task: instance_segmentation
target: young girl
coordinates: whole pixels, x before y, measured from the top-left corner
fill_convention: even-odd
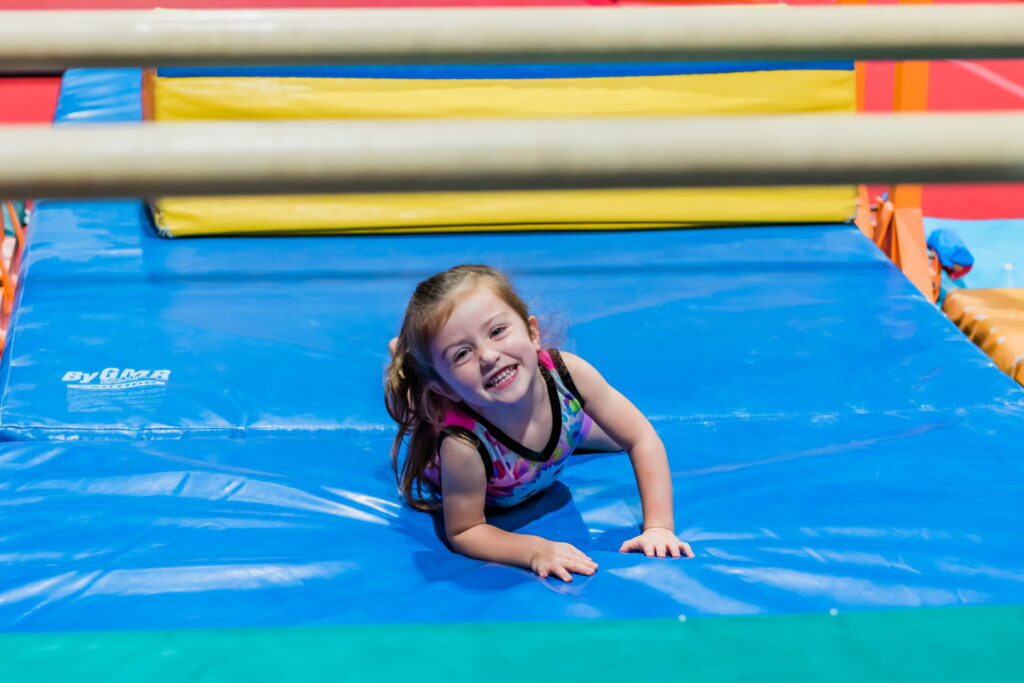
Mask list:
[[[390,345],[392,354],[385,386],[386,405],[398,428],[391,455],[401,493],[414,509],[442,510],[447,538],[456,551],[474,558],[528,568],[542,576],[571,581],[571,573],[592,575],[598,564],[574,546],[524,534],[507,532],[486,523],[485,509],[515,505],[553,484],[576,449],[627,450],[636,476],[643,508],[643,533],[623,543],[619,552],[641,551],[650,557],[693,557],[690,547],[675,536],[670,475],[664,446],[647,419],[588,363],[573,354],[541,349],[538,324],[503,274],[487,266],[461,265],[419,283],[408,305],[400,334]],[[406,436],[409,440],[407,455],[401,466],[399,455]]]

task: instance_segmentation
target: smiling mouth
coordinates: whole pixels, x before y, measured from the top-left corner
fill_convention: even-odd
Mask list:
[[[501,390],[511,384],[518,374],[518,365],[510,365],[499,371],[488,380],[484,385],[486,390]]]

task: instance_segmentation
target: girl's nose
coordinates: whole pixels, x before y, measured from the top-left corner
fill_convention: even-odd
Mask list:
[[[490,365],[496,362],[500,356],[500,352],[495,348],[491,346],[484,346],[480,351],[479,355],[483,363]]]

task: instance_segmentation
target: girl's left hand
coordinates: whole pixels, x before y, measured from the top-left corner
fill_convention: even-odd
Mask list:
[[[669,556],[676,558],[684,557],[691,558],[695,556],[689,544],[679,540],[677,536],[670,530],[658,527],[652,527],[645,530],[642,534],[624,542],[618,552],[642,551],[648,557],[659,557],[663,558]]]

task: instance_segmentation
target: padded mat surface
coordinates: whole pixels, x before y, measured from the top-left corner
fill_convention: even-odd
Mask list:
[[[1024,384],[1024,289],[967,289],[950,292],[943,305],[943,309],[965,334],[990,356],[998,367],[1019,382]]]
[[[615,551],[640,523],[639,501],[625,454],[576,456],[562,480],[530,504],[492,517],[493,524],[575,543],[601,565],[596,575],[565,583],[542,580],[523,570],[479,562],[449,552],[439,540],[432,517],[398,506],[387,461],[388,435],[381,432],[123,443],[0,443],[0,520],[6,533],[0,539],[0,631],[43,631],[444,622],[500,622],[771,614],[978,604],[1012,604],[1024,601],[1018,536],[1024,518],[1018,493],[1024,462],[1009,446],[1024,437],[1022,411],[1018,408],[816,419],[726,420],[661,424],[674,476],[678,532],[693,544],[697,557],[691,560],[653,559]]]
[[[106,438],[303,429],[388,428],[380,391],[387,339],[396,333],[407,298],[417,281],[457,263],[487,263],[506,269],[540,316],[550,342],[586,357],[656,422],[724,416],[807,416],[958,408],[1019,402],[1021,392],[933,307],[926,303],[854,226],[813,226],[630,233],[392,237],[220,239],[168,241],[155,237],[139,202],[126,201],[82,204],[44,203],[36,213],[21,299],[5,357],[1,430],[9,438]]]

